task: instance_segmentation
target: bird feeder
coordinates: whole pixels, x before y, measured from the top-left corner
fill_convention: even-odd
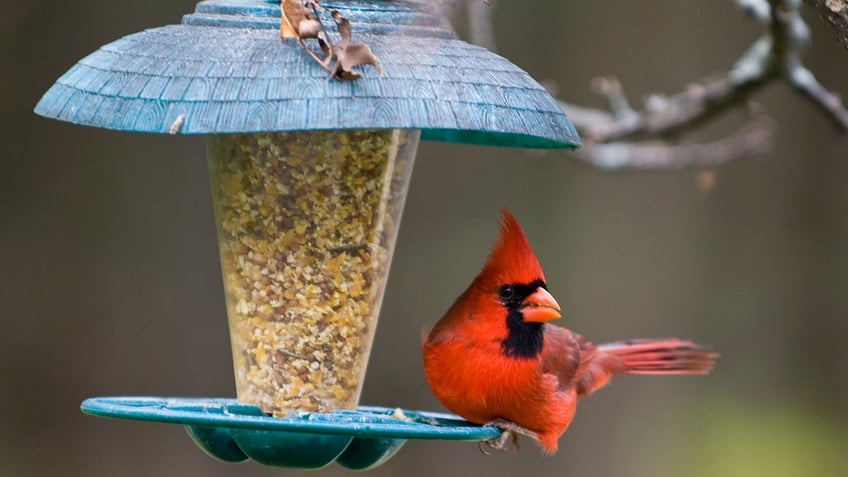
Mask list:
[[[91,398],[81,405],[91,415],[182,424],[200,447],[218,459],[234,462],[250,458],[267,465],[317,469],[334,461],[350,469],[366,469],[383,463],[408,439],[488,440],[500,434],[496,429],[476,426],[449,415],[359,406],[359,397],[419,139],[526,148],[577,148],[579,137],[553,98],[523,70],[487,50],[453,39],[453,32],[433,6],[412,1],[368,0],[327,0],[321,4],[327,16],[334,10],[352,23],[355,40],[367,44],[378,58],[382,74],[368,69],[355,81],[332,80],[296,40],[279,40],[280,2],[256,0],[203,0],[181,23],[135,33],[106,45],[78,62],[51,87],[34,109],[37,114],[74,123],[123,131],[205,135],[233,354],[237,400],[130,397]]]

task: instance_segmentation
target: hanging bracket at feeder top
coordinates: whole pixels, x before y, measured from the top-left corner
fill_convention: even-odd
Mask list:
[[[370,69],[357,81],[332,81],[296,41],[279,40],[280,2],[256,0],[211,0],[198,3],[196,12],[185,16],[183,24],[166,26],[133,34],[106,45],[78,62],[51,87],[35,108],[37,114],[78,124],[133,132],[199,134],[341,129],[420,129],[424,140],[536,148],[572,148],[580,145],[578,134],[557,103],[528,73],[489,50],[453,39],[453,32],[432,4],[403,0],[387,1],[327,0],[321,3],[326,10],[337,10],[352,22],[355,42],[367,43],[380,60],[384,74],[381,78]]]

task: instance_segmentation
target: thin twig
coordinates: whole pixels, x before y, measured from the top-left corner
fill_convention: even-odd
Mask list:
[[[798,65],[787,72],[787,79],[792,86],[811,100],[834,120],[835,124],[843,129],[848,130],[848,109],[845,108],[839,95],[829,91],[820,84],[809,70],[801,65]]]
[[[623,87],[618,79],[611,77],[605,78],[599,77],[592,80],[590,87],[595,93],[606,98],[610,110],[617,119],[626,119],[636,114],[624,92]]]
[[[306,44],[303,39],[298,37],[297,40],[306,52],[324,69],[328,72],[333,73],[329,66],[325,62],[325,61],[319,58]]]

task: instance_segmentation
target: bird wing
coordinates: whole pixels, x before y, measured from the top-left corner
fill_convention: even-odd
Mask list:
[[[542,373],[555,375],[558,379],[560,390],[564,390],[577,386],[585,375],[593,359],[598,353],[597,348],[582,336],[565,328],[548,324],[545,328],[545,344],[541,364]]]

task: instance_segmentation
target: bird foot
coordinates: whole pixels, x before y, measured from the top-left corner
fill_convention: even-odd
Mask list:
[[[502,452],[509,450],[508,441],[511,441],[514,452],[517,454],[520,449],[519,440],[519,435],[523,435],[535,440],[538,444],[539,438],[537,433],[516,424],[514,422],[498,418],[484,424],[484,426],[495,427],[499,428],[502,432],[498,438],[480,443],[480,451],[487,455],[491,454],[482,446],[484,445],[489,449]]]

